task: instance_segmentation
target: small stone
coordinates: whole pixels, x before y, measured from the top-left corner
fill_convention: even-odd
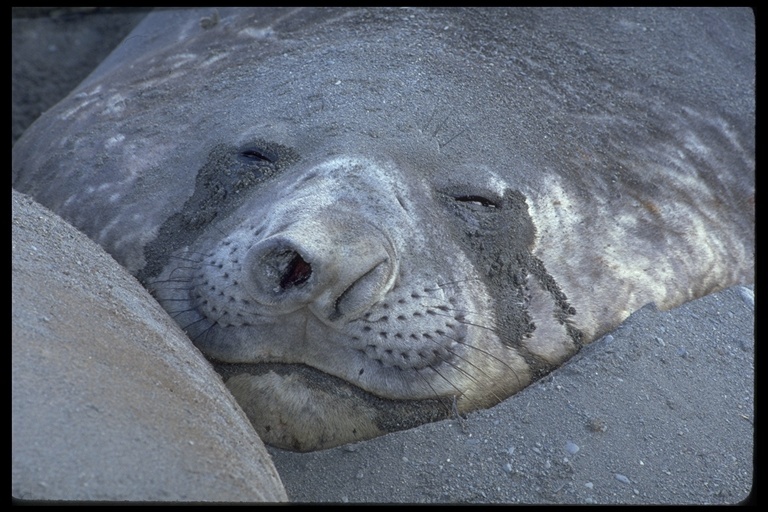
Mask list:
[[[622,474],[616,473],[615,476],[616,480],[617,480],[625,484],[630,484],[630,482],[629,478]]]
[[[567,443],[566,441],[565,449],[569,454],[574,455],[580,450],[580,447],[574,443],[570,441],[568,441]]]

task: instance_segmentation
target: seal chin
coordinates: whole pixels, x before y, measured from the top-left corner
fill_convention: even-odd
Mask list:
[[[455,410],[450,399],[404,400],[388,400],[366,392],[343,380],[303,365],[261,364],[257,365],[213,363],[217,371],[225,378],[227,387],[241,406],[263,441],[271,445],[290,450],[305,451],[330,448],[341,444],[368,439],[388,432],[412,427],[425,422],[448,418]]]
[[[224,377],[226,386],[241,406],[264,443],[281,448],[298,451],[307,451],[330,448],[342,444],[364,440],[389,432],[410,428],[426,422],[445,419],[478,407],[488,407],[501,400],[504,395],[496,396],[486,389],[470,389],[471,395],[458,396],[458,391],[440,397],[433,395],[417,399],[391,399],[365,390],[345,380],[302,364],[235,364],[213,361],[214,368]],[[400,372],[400,379],[428,381],[428,372],[419,378],[412,372]],[[443,378],[451,379],[447,368],[442,368]]]
[[[261,439],[271,445],[290,450],[303,451],[329,448],[340,444],[363,440],[387,433],[378,426],[379,410],[352,392],[340,393],[338,387],[330,392],[318,388],[308,379],[296,372],[284,375],[271,371],[263,375],[238,374],[227,380],[226,385],[248,417]]]

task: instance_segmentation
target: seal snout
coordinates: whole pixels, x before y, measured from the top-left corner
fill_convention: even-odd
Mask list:
[[[268,316],[287,314],[307,306],[323,323],[334,323],[355,318],[381,299],[392,286],[395,280],[397,264],[393,246],[379,230],[364,222],[356,223],[337,218],[315,218],[297,222],[258,241],[248,252],[244,268],[248,278],[249,295],[261,305],[261,313]]]

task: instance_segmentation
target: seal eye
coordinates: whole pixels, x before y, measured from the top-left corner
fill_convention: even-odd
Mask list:
[[[483,206],[481,207],[492,209],[498,208],[498,204],[490,199],[481,196],[475,195],[468,195],[464,196],[456,196],[454,199],[459,202],[468,203],[472,205]]]
[[[253,162],[275,163],[278,159],[277,153],[271,149],[253,146],[241,149],[238,156],[244,161]]]

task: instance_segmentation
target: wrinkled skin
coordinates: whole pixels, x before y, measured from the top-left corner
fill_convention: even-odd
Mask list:
[[[751,282],[754,266],[754,23],[749,10],[611,10],[209,9],[153,13],[81,86],[33,126],[14,148],[14,187],[33,195],[97,241],[143,282],[217,368],[265,442],[297,450],[321,449],[494,404],[529,384],[650,301],[664,309],[737,283]]]

